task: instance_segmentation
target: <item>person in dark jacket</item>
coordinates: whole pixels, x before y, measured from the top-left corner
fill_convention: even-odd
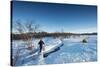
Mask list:
[[[40,39],[39,44],[38,42],[40,49],[40,54],[43,48],[44,42],[43,43],[42,39]]]

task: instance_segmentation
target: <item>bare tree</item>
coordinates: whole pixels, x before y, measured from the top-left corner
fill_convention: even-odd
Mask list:
[[[35,23],[34,21],[27,21],[26,23],[22,23],[21,20],[17,20],[15,24],[15,27],[14,27],[16,31],[20,34],[25,34],[21,36],[24,38],[25,38],[25,41],[26,39],[28,43],[28,47],[31,48],[32,48],[32,43],[33,33],[37,33],[39,30],[40,25]],[[28,32],[28,36],[27,34]]]
[[[29,32],[28,36],[29,35],[28,39],[29,45],[29,49],[32,49],[33,46],[32,45],[33,34],[37,33],[39,29],[40,25],[35,23],[35,21],[28,21],[25,23],[25,27],[28,34]]]
[[[23,36],[24,40],[27,40],[27,48],[31,50],[32,50],[33,46],[32,44],[33,34],[38,32],[39,30],[40,25],[35,23],[36,22],[31,21],[23,22],[21,20],[17,20],[14,24],[13,22],[13,28],[19,35],[20,33],[22,38]],[[13,66],[16,65],[17,60],[18,60],[21,49],[20,51],[19,47],[20,47],[19,45],[17,52],[16,50],[16,54],[12,60],[13,62]]]
[[[30,21],[26,22],[25,28],[26,27],[27,28],[27,32],[31,33],[34,32],[34,33],[38,32],[40,25],[35,23],[35,21]]]

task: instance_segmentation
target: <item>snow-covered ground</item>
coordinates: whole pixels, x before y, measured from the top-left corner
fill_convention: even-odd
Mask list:
[[[19,53],[19,55],[16,61],[16,65],[15,63],[16,66],[19,65],[17,66],[22,65],[31,65],[46,64],[59,64],[68,63],[83,62],[97,61],[97,36],[79,36],[81,37],[76,37],[64,38],[61,42],[60,38],[47,37],[43,38],[43,40],[45,43],[45,51],[42,53],[40,53],[38,52],[39,48],[38,50],[38,45],[39,39],[34,39],[33,37],[32,45],[34,45],[33,49],[31,51],[27,49],[26,50],[27,44],[27,42],[20,40],[16,40],[15,42],[15,40],[12,42],[13,58],[15,58],[15,56]],[[58,47],[60,47],[59,50],[56,51],[50,54],[46,57],[43,57],[43,54],[50,52],[56,49]],[[85,38],[88,42],[86,43],[82,43],[82,41]],[[61,46],[60,48],[61,44],[63,44],[62,48]],[[21,51],[18,52],[18,50],[19,50]]]

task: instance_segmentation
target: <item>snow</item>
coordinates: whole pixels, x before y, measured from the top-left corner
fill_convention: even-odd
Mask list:
[[[56,48],[61,46],[63,44],[61,43],[63,42],[59,41],[60,42],[54,45],[51,45],[45,46],[45,48],[43,52],[44,54],[47,53],[54,51]]]
[[[17,51],[18,50],[20,50],[19,55],[19,56],[16,62],[16,66],[32,65],[36,65],[51,64],[56,64],[71,63],[82,62],[86,62],[97,61],[97,36],[82,36],[78,37],[73,37],[67,38],[63,38],[62,42],[60,39],[60,38],[47,37],[43,38],[44,43],[45,41],[45,47],[44,45],[45,49],[41,52],[43,53],[39,53],[39,44],[38,46],[39,39],[37,39],[33,38],[32,45],[34,45],[33,49],[32,50],[28,50],[27,47],[27,43],[26,41],[18,40],[13,40],[12,45],[13,54],[13,58],[15,58]],[[60,47],[60,48],[57,52],[56,50],[55,52],[50,54],[46,57],[42,56],[45,54],[53,51],[57,48]],[[83,43],[81,42],[84,38],[88,41],[87,43]],[[64,45],[61,47],[62,43]]]

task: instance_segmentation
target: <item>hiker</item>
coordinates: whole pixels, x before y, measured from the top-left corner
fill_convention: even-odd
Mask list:
[[[40,49],[40,54],[41,52],[44,48],[44,46],[43,48],[44,43],[41,38],[39,42],[39,44],[38,42]]]

